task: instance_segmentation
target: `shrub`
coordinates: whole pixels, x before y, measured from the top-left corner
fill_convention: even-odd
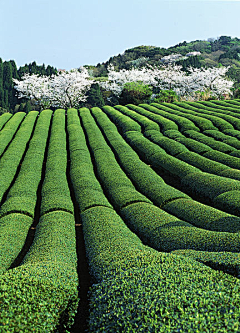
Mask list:
[[[240,230],[240,220],[238,217],[231,215],[209,206],[200,203],[196,201],[183,198],[181,198],[172,201],[164,205],[162,208],[169,213],[172,214],[180,219],[188,222],[200,228],[216,231],[223,232],[236,232]]]

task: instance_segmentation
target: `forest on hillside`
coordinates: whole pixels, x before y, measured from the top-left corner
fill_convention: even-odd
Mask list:
[[[95,66],[89,65],[83,65],[88,71],[90,78],[97,80],[96,84],[92,84],[87,96],[87,100],[83,106],[91,107],[123,103],[125,97],[120,100],[113,99],[110,103],[109,93],[103,90],[97,82],[106,80],[108,73],[108,69],[111,64],[117,72],[124,69],[129,70],[134,68],[140,69],[146,66],[157,66],[157,67],[171,63],[182,66],[182,70],[187,72],[190,67],[199,68],[229,67],[227,75],[230,79],[234,81],[234,92],[233,97],[238,98],[240,95],[240,39],[227,36],[222,36],[217,38],[210,38],[206,41],[200,40],[189,42],[184,41],[174,46],[167,48],[152,46],[139,46],[125,50],[123,54],[111,57],[105,62],[99,63]],[[4,61],[0,58],[0,113],[9,112],[14,113],[21,111],[28,112],[37,108],[34,102],[26,98],[17,98],[17,92],[14,87],[13,79],[21,79],[25,73],[43,76],[50,76],[58,73],[57,68],[46,64],[37,65],[35,61],[18,68],[14,60]],[[125,91],[129,95],[129,88]],[[130,102],[136,103],[136,100]]]

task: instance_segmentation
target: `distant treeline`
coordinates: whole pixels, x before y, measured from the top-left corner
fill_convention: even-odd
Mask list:
[[[18,99],[16,95],[17,92],[14,88],[13,78],[20,79],[25,73],[43,75],[51,75],[57,73],[57,69],[53,67],[48,65],[47,68],[44,64],[42,65],[37,65],[35,61],[29,64],[26,64],[18,69],[14,60],[6,61],[3,62],[0,57],[0,114],[7,111],[13,112],[22,111],[29,112],[32,108],[30,101],[22,99]]]

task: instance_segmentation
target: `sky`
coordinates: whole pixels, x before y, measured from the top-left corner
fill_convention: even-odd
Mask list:
[[[203,40],[214,37],[219,37],[223,35],[240,38],[240,1],[194,0],[177,1],[165,0],[124,0],[118,1],[100,0],[0,0],[0,57],[4,60],[15,60],[18,67],[31,62],[35,61],[39,64],[51,65],[59,69],[64,69],[68,70],[85,65],[94,65],[106,61],[112,56],[121,54],[127,49],[142,45],[150,45],[160,47],[170,47],[184,41]]]

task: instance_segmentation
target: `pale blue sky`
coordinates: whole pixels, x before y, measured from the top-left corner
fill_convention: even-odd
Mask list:
[[[193,0],[189,1],[143,0],[122,0],[118,1],[100,0],[0,0],[0,57],[4,60],[14,59],[19,67],[34,60],[39,64],[45,63],[61,69],[69,69],[88,64],[93,65],[106,61],[110,56],[117,55],[127,49],[140,45],[151,45],[161,47],[169,47],[183,41],[206,40],[211,37],[216,37],[224,35],[240,38],[240,1],[219,1],[215,0],[207,1]]]

